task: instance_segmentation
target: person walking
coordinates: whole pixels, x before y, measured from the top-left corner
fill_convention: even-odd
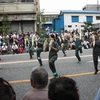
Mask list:
[[[63,36],[61,36],[61,45],[62,51],[64,55],[65,58],[66,54],[65,52],[67,48],[68,44],[68,40]]]
[[[40,34],[38,33],[36,33],[37,41],[36,39],[37,49],[36,50],[37,54],[37,58],[39,62],[40,66],[43,66],[42,61],[40,55],[43,50],[43,40],[44,39],[40,38]]]
[[[29,51],[30,59],[34,58],[32,57],[33,53],[33,47],[31,39],[29,42]]]
[[[78,60],[78,64],[81,60],[80,55],[79,54],[79,50],[81,54],[83,53],[82,50],[81,40],[78,33],[76,33],[75,48],[75,56],[76,56]]]
[[[56,61],[58,57],[57,52],[59,51],[59,47],[58,44],[55,39],[54,35],[50,35],[49,40],[50,38],[49,48],[50,46],[49,51],[49,66],[52,72],[53,72],[53,76],[56,77],[58,76],[58,74],[55,67],[55,61]]]
[[[94,39],[92,43],[93,47],[93,57],[94,67],[95,71],[94,74],[97,74],[98,70],[99,72],[98,67],[98,56],[100,56],[100,42],[99,37],[97,32],[94,32],[93,35],[94,35]]]

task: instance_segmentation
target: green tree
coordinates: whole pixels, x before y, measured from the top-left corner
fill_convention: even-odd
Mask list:
[[[44,28],[43,27],[46,20],[45,21],[45,17],[42,12],[38,12],[37,15],[37,31],[41,33],[45,33],[44,32]],[[44,34],[42,34],[42,35],[43,35]]]
[[[89,22],[84,22],[84,31],[86,31],[90,32],[94,30],[95,29],[92,23],[93,22],[87,21]]]
[[[10,30],[10,26],[11,22],[9,21],[8,16],[7,14],[3,14],[2,25],[2,30],[1,28],[3,35],[4,36],[9,35]]]

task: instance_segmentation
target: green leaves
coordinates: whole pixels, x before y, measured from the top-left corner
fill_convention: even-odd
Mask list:
[[[91,22],[87,21],[89,22],[84,22],[84,31],[86,31],[90,32],[94,30],[95,29],[92,23],[93,22]]]
[[[11,22],[9,21],[8,16],[7,14],[3,14],[2,25],[1,30],[4,36],[8,35],[10,30],[10,26]]]

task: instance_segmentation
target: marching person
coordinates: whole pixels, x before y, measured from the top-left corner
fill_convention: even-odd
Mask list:
[[[66,54],[65,52],[67,48],[68,44],[68,40],[63,36],[61,36],[61,43],[62,51],[64,55],[65,58]]]
[[[34,58],[32,57],[33,53],[33,47],[32,42],[33,41],[29,40],[29,51],[30,59]]]
[[[39,62],[40,66],[43,66],[42,61],[40,55],[43,50],[43,40],[44,39],[40,38],[40,34],[38,33],[36,33],[37,41],[36,39],[37,47],[36,51],[37,53],[37,58]]]
[[[56,77],[58,76],[58,74],[55,67],[55,61],[56,61],[58,57],[57,52],[59,51],[59,47],[58,44],[55,39],[54,35],[50,35],[49,40],[50,38],[49,48],[50,46],[49,51],[49,66],[52,72],[53,72],[53,76]]]
[[[99,72],[98,67],[98,56],[100,56],[100,42],[99,37],[97,32],[92,33],[94,34],[94,38],[92,43],[93,47],[93,57],[94,67],[95,71],[94,74],[97,74],[98,70]]]
[[[78,64],[81,60],[80,55],[79,54],[79,50],[82,55],[82,49],[81,40],[79,36],[79,33],[76,33],[75,48],[75,56],[76,56],[78,60]]]

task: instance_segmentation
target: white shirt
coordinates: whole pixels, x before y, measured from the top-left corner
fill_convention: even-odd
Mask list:
[[[18,49],[18,47],[15,43],[15,46],[13,43],[12,48],[13,49]]]
[[[5,45],[6,46],[2,46],[2,50],[4,51],[7,50],[7,46]]]

